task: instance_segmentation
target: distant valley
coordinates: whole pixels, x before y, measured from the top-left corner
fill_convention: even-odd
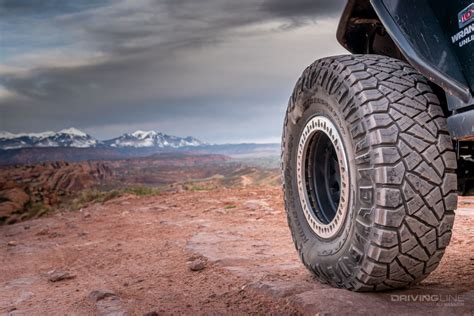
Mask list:
[[[40,216],[59,208],[70,210],[80,209],[89,203],[100,202],[125,194],[146,195],[155,195],[161,192],[174,192],[212,190],[219,188],[226,188],[256,186],[279,186],[280,174],[275,164],[258,165],[259,160],[240,160],[217,154],[195,154],[179,152],[162,152],[145,157],[139,157],[121,160],[109,160],[74,162],[61,161],[0,166],[0,224],[9,224],[26,219]],[[59,148],[63,150],[94,150],[94,148]],[[30,148],[30,150],[54,150],[54,148]]]

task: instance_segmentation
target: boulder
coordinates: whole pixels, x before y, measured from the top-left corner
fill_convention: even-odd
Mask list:
[[[11,189],[5,190],[0,192],[1,197],[21,206],[22,208],[30,199],[29,195],[22,189],[17,187]]]
[[[7,218],[11,216],[11,215],[15,213],[23,210],[23,206],[16,203],[9,201],[4,202],[0,203],[0,218]]]

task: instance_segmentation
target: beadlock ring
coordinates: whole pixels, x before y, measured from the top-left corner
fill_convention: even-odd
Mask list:
[[[298,146],[297,159],[297,183],[300,202],[307,222],[315,234],[324,239],[329,239],[337,235],[344,223],[348,212],[349,196],[349,171],[347,158],[341,136],[333,122],[325,116],[318,115],[314,117],[307,122],[300,137]],[[340,182],[340,190],[339,201],[334,218],[328,223],[323,223],[316,215],[318,205],[311,204],[308,193],[308,180],[306,176],[308,167],[307,158],[309,148],[313,138],[318,133],[322,133],[328,137],[335,151],[339,168]]]

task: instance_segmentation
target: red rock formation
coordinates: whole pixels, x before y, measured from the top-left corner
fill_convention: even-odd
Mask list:
[[[14,222],[16,218],[21,218],[21,214],[27,211],[28,205],[38,204],[46,206],[52,206],[56,205],[61,201],[61,197],[73,195],[81,190],[103,184],[108,178],[112,176],[112,172],[106,163],[98,162],[92,162],[70,163],[59,161],[61,162],[50,162],[34,165],[11,166],[0,168],[0,202],[0,222]]]

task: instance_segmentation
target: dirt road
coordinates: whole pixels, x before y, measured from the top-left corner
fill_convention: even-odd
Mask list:
[[[346,314],[370,314],[430,313],[444,315],[474,313],[474,198],[462,200],[456,219],[453,239],[439,268],[421,284],[409,290],[383,293],[354,293],[318,284],[301,264],[294,249],[287,226],[279,188],[248,189],[185,192],[148,197],[125,196],[103,204],[95,204],[79,212],[59,213],[52,216],[0,228],[0,314],[27,315],[61,314],[76,315],[91,314],[130,315],[235,313],[313,314],[320,313]]]

